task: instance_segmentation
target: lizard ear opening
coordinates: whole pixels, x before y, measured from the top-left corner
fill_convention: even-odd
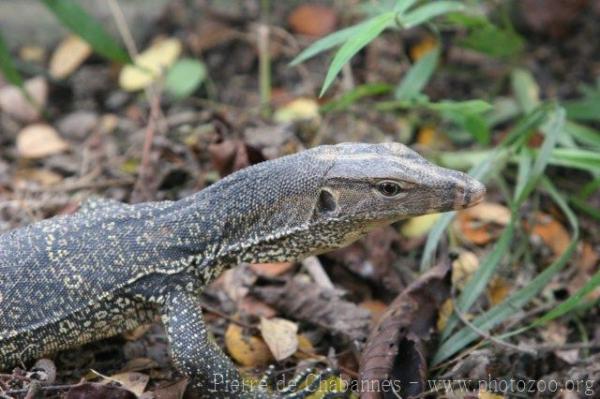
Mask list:
[[[321,189],[314,213],[314,216],[332,216],[336,214],[338,209],[337,201],[334,196],[329,190],[325,189]]]

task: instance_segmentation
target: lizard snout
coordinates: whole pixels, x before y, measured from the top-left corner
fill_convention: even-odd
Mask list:
[[[468,208],[476,205],[483,201],[486,191],[486,189],[484,185],[478,181],[470,177],[456,185],[456,189],[454,203],[454,209],[458,210]]]

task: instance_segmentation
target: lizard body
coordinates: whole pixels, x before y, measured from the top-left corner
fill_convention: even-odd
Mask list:
[[[239,374],[227,357],[208,339],[198,302],[198,293],[225,268],[244,262],[268,262],[291,261],[341,247],[359,238],[374,227],[412,216],[465,208],[481,201],[485,190],[482,184],[462,173],[437,167],[403,145],[392,143],[375,145],[351,143],[332,146],[324,146],[246,168],[191,196],[178,201],[128,205],[110,200],[89,201],[74,215],[56,217],[0,235],[0,370],[64,349],[117,334],[152,320],[159,313],[165,325],[174,363],[181,372],[191,378],[200,395],[211,397],[260,397],[267,394],[257,392],[233,392],[227,387],[239,381]]]

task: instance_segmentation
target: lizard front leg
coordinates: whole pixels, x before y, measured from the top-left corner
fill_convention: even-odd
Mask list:
[[[272,397],[266,392],[258,389],[253,390],[243,384],[239,372],[233,363],[214,342],[209,339],[207,330],[202,315],[199,301],[195,295],[189,292],[181,291],[173,291],[168,296],[164,308],[162,317],[167,333],[172,358],[177,369],[191,379],[191,388],[195,396],[199,398],[265,398]]]

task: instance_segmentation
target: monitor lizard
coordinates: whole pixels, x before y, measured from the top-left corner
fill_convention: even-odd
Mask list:
[[[165,326],[172,359],[176,368],[190,379],[199,397],[280,397],[276,392],[240,389],[240,375],[230,360],[209,338],[199,305],[199,292],[226,268],[245,262],[258,263],[292,261],[342,247],[358,239],[371,229],[413,216],[467,208],[481,201],[485,192],[484,185],[466,174],[434,165],[406,146],[396,143],[372,144],[346,143],[318,147],[245,168],[190,196],[177,201],[152,202],[130,205],[111,200],[91,199],[72,215],[58,216],[0,235],[0,371],[51,353],[121,333],[153,320],[159,313]]]

